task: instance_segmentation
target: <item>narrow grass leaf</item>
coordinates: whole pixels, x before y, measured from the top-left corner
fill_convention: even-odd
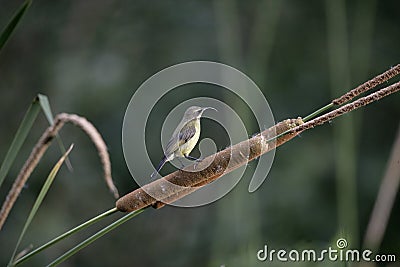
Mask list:
[[[24,235],[32,220],[36,214],[41,204],[56,176],[60,168],[73,147],[73,145],[71,145],[69,149],[67,151],[59,160],[55,165],[48,176],[35,202],[31,210],[23,229],[21,233],[15,248],[9,264],[11,266],[13,260],[17,250]]]
[[[29,6],[30,6],[31,2],[30,0],[26,0],[21,6],[3,30],[0,35],[0,52],[4,46],[7,42],[18,24]]]
[[[48,265],[46,266],[56,266],[61,263],[63,262],[75,254],[79,251],[107,233],[121,225],[139,214],[145,210],[143,209],[135,211],[134,211],[124,216],[113,223],[104,228],[88,238],[70,250],[65,253],[55,260]]]
[[[37,96],[41,107],[50,125],[52,125],[54,121],[54,120],[51,109],[49,101],[47,96],[42,94],[38,94],[38,96]]]
[[[30,252],[20,257],[17,257],[17,260],[13,263],[14,267],[24,262],[38,253],[51,246],[64,239],[73,234],[78,232],[78,231],[82,230],[91,225],[118,211],[117,208],[113,208],[79,225],[59,236],[53,239],[45,244]]]
[[[50,125],[54,124],[54,120],[49,101],[47,96],[46,95],[38,94],[38,97],[40,105]],[[59,134],[57,134],[56,138],[62,154],[65,154],[66,150],[64,145]],[[69,170],[72,171],[72,166],[68,158],[68,156],[65,161]]]
[[[0,168],[0,188],[15,159],[31,128],[40,110],[39,99],[37,96],[33,101],[25,115],[23,120],[20,125],[9,149]]]

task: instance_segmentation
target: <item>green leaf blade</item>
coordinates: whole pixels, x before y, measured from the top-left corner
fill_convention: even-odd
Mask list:
[[[53,125],[54,121],[54,118],[51,109],[49,101],[47,96],[42,94],[38,94],[38,99],[41,107],[50,125]],[[61,153],[64,154],[65,154],[66,150],[64,145],[59,134],[58,133],[56,137]],[[68,157],[65,162],[69,170],[72,171],[73,168]]]
[[[10,266],[14,258],[14,257],[21,241],[26,232],[27,229],[32,221],[44,199],[57,174],[60,168],[69,154],[73,147],[73,145],[71,145],[69,149],[67,151],[59,160],[55,165],[49,174],[36,200],[33,206],[29,215],[22,231],[18,240],[14,251],[10,261]]]
[[[0,168],[0,188],[11,167],[20,149],[32,127],[33,124],[40,110],[40,106],[39,103],[38,98],[35,98],[29,108],[25,115],[23,120],[20,125],[9,149]]]
[[[4,46],[7,42],[11,36],[13,32],[25,13],[28,8],[31,4],[31,0],[28,0],[24,2],[24,3],[15,14],[10,21],[3,30],[0,35],[0,52]]]
[[[13,263],[13,266],[16,266],[26,261],[35,255],[44,250],[55,244],[68,237],[78,232],[99,221],[113,214],[118,211],[117,208],[113,208],[87,221],[60,235],[43,245],[30,252],[19,258]]]
[[[87,246],[99,238],[116,228],[129,220],[134,217],[138,215],[144,211],[144,209],[140,209],[142,210],[137,210],[127,214],[116,221],[107,226],[88,238],[83,241],[79,244],[62,255],[48,265],[46,266],[56,266],[69,258],[75,254],[79,251]]]

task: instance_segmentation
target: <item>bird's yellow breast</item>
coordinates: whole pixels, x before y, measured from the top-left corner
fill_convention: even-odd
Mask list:
[[[192,122],[196,130],[194,135],[186,142],[180,145],[178,151],[176,151],[176,156],[180,157],[184,157],[184,155],[189,155],[196,145],[199,139],[200,135],[200,121],[201,120],[197,119]]]

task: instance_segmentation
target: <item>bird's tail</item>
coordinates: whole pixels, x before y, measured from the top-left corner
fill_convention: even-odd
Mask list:
[[[162,159],[158,165],[156,169],[151,175],[151,179],[153,179],[156,174],[157,173],[158,173],[167,161],[167,157],[164,155]]]

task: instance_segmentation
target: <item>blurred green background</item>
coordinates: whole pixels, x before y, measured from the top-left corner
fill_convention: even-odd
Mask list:
[[[114,181],[123,195],[137,187],[127,169],[122,153],[121,132],[123,117],[130,98],[142,82],[165,67],[191,60],[206,60],[222,62],[241,70],[256,82],[268,100],[277,121],[306,115],[348,90],[400,62],[400,3],[396,1],[358,0],[316,1],[273,0],[269,1],[116,1],[108,0],[86,1],[34,1],[12,38],[0,54],[0,160],[4,157],[22,118],[33,98],[39,93],[48,95],[54,113],[69,112],[84,116],[96,126],[106,141],[111,157]],[[259,190],[251,194],[246,192],[255,162],[248,165],[246,175],[235,189],[219,201],[200,208],[166,207],[160,210],[150,209],[89,246],[61,266],[280,266],[284,263],[259,262],[255,254],[266,245],[272,249],[324,249],[336,242],[337,236],[346,237],[351,248],[362,248],[366,229],[399,127],[400,97],[398,93],[379,102],[340,118],[331,123],[306,132],[278,149],[271,172]],[[63,167],[21,246],[39,245],[78,224],[112,207],[114,202],[103,181],[101,166],[94,147],[80,130],[68,125],[60,132],[65,144],[76,143],[70,157],[74,169],[73,174]],[[53,144],[28,182],[0,234],[0,264],[5,265],[11,254],[26,217],[49,171],[60,155],[57,145]],[[211,96],[227,102],[242,115],[250,133],[259,132],[252,117],[242,103],[225,92],[194,89],[183,94],[177,90],[156,108],[161,115],[152,122],[160,127],[169,110],[183,100],[198,96]],[[400,198],[397,194],[383,240],[377,253],[394,253],[400,259]],[[46,118],[41,114],[0,191],[2,201],[31,149],[47,125]],[[33,258],[26,266],[43,266],[106,224],[105,222],[80,233]],[[4,26],[22,2],[0,0],[0,27]],[[161,155],[159,139],[149,146],[155,164]],[[325,263],[291,263],[292,266],[344,266],[343,262]],[[212,135],[212,130],[203,127],[203,136]],[[164,171],[173,171],[169,165]]]

